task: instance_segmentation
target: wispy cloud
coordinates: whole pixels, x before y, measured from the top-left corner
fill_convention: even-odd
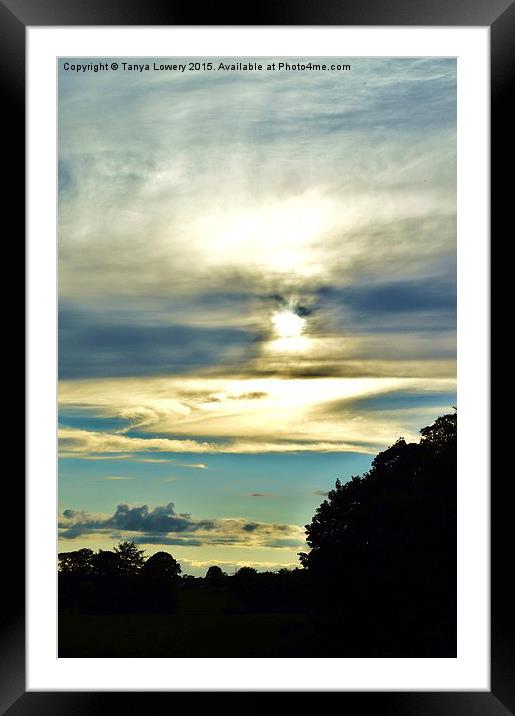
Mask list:
[[[59,435],[60,449],[65,456],[96,456],[109,453],[132,454],[138,459],[156,460],[161,458],[150,455],[144,458],[140,453],[195,453],[199,454],[319,451],[341,451],[376,452],[378,447],[387,445],[401,434],[415,438],[420,427],[420,420],[433,415],[440,405],[448,406],[449,395],[454,389],[454,379],[356,378],[308,378],[284,380],[273,378],[197,378],[193,379],[157,378],[62,382],[60,390],[61,407],[78,405],[94,410],[100,415],[125,421],[127,427],[115,432],[92,430],[62,426]],[[419,405],[425,403],[421,396],[431,398],[429,409],[413,405],[397,406],[389,412],[385,409],[399,392],[418,395]],[[362,410],[363,401],[383,397],[381,410]],[[207,463],[175,461],[178,466],[204,470]],[[258,401],[239,397],[256,391],[264,394]],[[205,401],[205,395],[216,395],[217,401]]]
[[[84,453],[89,457],[90,452],[97,453],[105,452],[115,454],[119,451],[143,452],[148,451],[152,452],[189,453],[211,454],[224,453],[238,453],[301,452],[305,451],[326,452],[336,452],[350,450],[361,452],[371,452],[365,446],[339,440],[320,442],[306,440],[300,441],[267,442],[238,440],[223,442],[201,442],[194,440],[178,440],[163,438],[135,438],[113,434],[93,432],[83,430],[62,428],[59,432],[59,440],[64,448],[65,457],[75,456],[80,458]]]
[[[104,480],[115,481],[122,481],[135,479],[133,477],[117,476],[107,476],[103,478]]]
[[[187,77],[69,76],[61,72],[60,116],[61,204],[61,291],[68,296],[189,295],[200,285],[226,289],[230,276],[232,290],[273,288],[308,289],[313,283],[355,280],[357,276],[395,275],[401,262],[405,272],[419,270],[448,247],[454,233],[455,187],[455,108],[456,64],[454,60],[354,59],[352,72],[337,82],[331,73],[272,74],[266,79],[240,74]],[[106,126],[116,127],[116,133],[104,131]]]

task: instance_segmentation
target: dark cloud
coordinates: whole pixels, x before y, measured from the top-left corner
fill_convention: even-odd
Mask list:
[[[340,320],[348,324],[349,318],[359,319],[359,330],[366,330],[372,327],[374,331],[396,330],[402,325],[414,328],[420,332],[426,330],[451,330],[455,329],[456,313],[456,280],[454,275],[444,275],[425,278],[352,285],[344,287],[332,286],[321,287],[317,290],[318,304],[320,308],[334,311],[333,322]],[[392,325],[391,318],[395,319]]]
[[[66,510],[62,513],[65,520],[60,522],[59,526],[76,535],[81,531],[86,532],[94,530],[116,529],[122,531],[129,531],[165,534],[171,532],[175,533],[192,532],[199,530],[213,530],[217,524],[211,520],[194,521],[189,513],[176,513],[173,502],[166,505],[157,506],[151,510],[147,505],[132,507],[126,504],[119,504],[111,517],[102,519],[92,517],[87,513],[83,511]]]
[[[271,547],[280,548],[296,548],[300,547],[304,545],[304,541],[297,539],[276,539],[268,542],[267,546]]]
[[[456,393],[449,391],[419,391],[401,390],[378,395],[374,395],[350,399],[341,399],[328,402],[312,411],[316,414],[336,418],[355,411],[366,412],[409,410],[420,406],[433,407],[437,410],[449,408],[456,403]],[[369,444],[365,440],[364,445]]]
[[[456,393],[448,391],[419,392],[415,391],[404,390],[402,391],[396,391],[383,395],[368,396],[347,402],[347,409],[350,403],[354,408],[358,408],[362,411],[393,410],[404,410],[417,407],[423,405],[428,407],[433,406],[437,408],[448,405],[449,407],[455,404],[456,400]]]
[[[71,526],[60,532],[60,537],[64,539],[70,539],[72,540],[85,534],[93,532],[98,533],[102,533],[102,530],[97,529],[96,527],[85,524],[78,523]]]
[[[145,535],[140,537],[136,537],[132,540],[137,544],[162,545],[202,546],[203,542],[200,540],[193,538],[175,537],[171,537],[167,535]]]
[[[303,544],[300,534],[300,528],[294,525],[250,522],[242,518],[231,518],[211,520],[194,520],[190,513],[177,513],[173,502],[150,509],[147,505],[130,507],[126,504],[119,504],[112,516],[95,516],[81,510],[64,509],[59,522],[60,537],[64,539],[74,539],[82,535],[91,533],[108,535],[113,539],[122,539],[127,532],[136,533],[131,539],[140,544],[155,544],[193,546],[210,545],[247,545],[282,548]]]
[[[315,298],[311,295],[305,295],[303,299],[292,299],[291,297],[277,293],[269,294],[261,296],[263,301],[269,304],[272,304],[272,307],[278,310],[288,310],[302,317],[306,317],[312,314],[316,308],[313,302]]]
[[[58,164],[58,186],[59,194],[61,194],[67,190],[71,189],[73,186],[73,179],[72,175],[71,162],[59,159]]]
[[[256,373],[263,377],[279,377],[283,379],[322,378],[380,378],[384,377],[409,378],[426,378],[429,370],[432,378],[455,378],[455,367],[454,362],[455,354],[445,349],[439,352],[438,358],[450,358],[436,362],[433,355],[423,356],[415,355],[413,361],[405,360],[399,360],[397,356],[388,356],[388,360],[382,360],[374,355],[356,360],[342,360],[338,362],[331,360],[315,362],[312,366],[304,366],[296,367],[288,364],[278,363],[267,368],[256,369]],[[390,352],[395,351],[395,345],[391,345]]]
[[[315,490],[313,494],[314,494],[318,496],[322,496],[327,497],[329,493],[328,491],[320,490]]]
[[[335,293],[337,299],[357,310],[377,312],[409,312],[425,310],[446,309],[454,309],[456,302],[455,286],[451,286],[448,281],[439,281],[431,280],[415,281],[402,281],[371,285],[352,286]]]
[[[194,531],[200,529],[213,529],[214,525],[213,521],[193,521],[190,514],[186,513],[177,514],[175,511],[173,502],[166,505],[158,506],[151,510],[146,505],[132,508],[125,504],[119,505],[114,514],[108,521],[109,526],[122,530],[160,533]]]
[[[236,396],[227,396],[231,399],[244,400],[257,400],[265,398],[268,394],[266,392],[258,391],[243,393]]]
[[[267,493],[255,492],[254,493],[250,493],[250,495],[248,496],[255,497],[267,497],[272,496],[272,493],[266,492]]]
[[[137,312],[110,311],[108,305],[98,309],[86,309],[69,302],[62,302],[59,313],[59,378],[64,379],[152,375],[171,372],[179,373],[220,364],[230,364],[237,365],[248,360],[253,356],[259,335],[251,331],[233,327],[212,327],[171,324],[149,325],[145,315]]]
[[[247,523],[243,525],[242,529],[247,532],[252,532],[259,528],[260,525],[257,523]]]

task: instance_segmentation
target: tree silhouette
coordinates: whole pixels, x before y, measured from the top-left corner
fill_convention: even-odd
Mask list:
[[[79,550],[71,552],[63,552],[58,554],[59,569],[64,574],[87,575],[92,573],[93,569],[94,553],[91,549],[84,548]]]
[[[256,569],[252,567],[245,566],[236,571],[234,576],[238,581],[245,582],[254,581],[256,577],[257,573]]]
[[[425,427],[420,430],[422,437],[421,444],[430,446],[437,452],[444,450],[454,449],[456,445],[457,427],[457,413],[442,415],[430,426]]]
[[[175,580],[180,574],[182,570],[180,564],[168,553],[163,551],[159,551],[149,557],[144,563],[141,572],[144,577],[155,579],[160,579]]]
[[[118,568],[121,575],[133,575],[138,573],[145,563],[144,556],[144,550],[139,550],[134,541],[124,541],[117,546],[114,551],[118,557]]]
[[[450,524],[454,522],[456,447],[456,414],[439,417],[433,425],[423,428],[421,443],[407,443],[402,437],[392,446],[376,456],[368,473],[361,477],[355,476],[343,484],[337,478],[335,487],[317,509],[311,523],[306,526],[307,542],[311,549],[310,554],[301,553],[301,561],[305,567],[314,568],[321,565],[330,570],[343,565],[343,561],[362,561],[375,550],[383,552],[393,549],[400,552],[409,544],[411,549],[423,530],[436,518],[440,524],[444,513],[450,517]]]
[[[227,574],[223,572],[219,566],[213,565],[208,568],[205,576],[205,580],[209,583],[214,584],[219,584],[225,581]]]
[[[319,507],[306,530],[310,552],[299,555],[302,565],[318,579],[329,609],[352,611],[364,632],[371,640],[377,629],[404,630],[409,626],[413,633],[441,633],[445,627],[448,639],[455,629],[456,613],[456,444],[457,422],[456,413],[439,417],[433,424],[422,429],[420,443],[408,443],[402,438],[389,448],[376,456],[368,473],[354,477],[344,484],[339,480]]]
[[[105,550],[99,549],[97,553],[93,557],[93,561],[92,570],[93,574],[99,577],[112,577],[120,575],[120,561],[119,556],[116,552],[109,550]]]

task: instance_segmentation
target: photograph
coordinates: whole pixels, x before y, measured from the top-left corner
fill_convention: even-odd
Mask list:
[[[58,657],[457,657],[456,475],[457,396],[456,385],[456,147],[457,61],[447,57],[60,57],[58,61],[58,526]]]

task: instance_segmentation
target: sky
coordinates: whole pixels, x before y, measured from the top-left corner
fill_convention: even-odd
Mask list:
[[[456,61],[451,59],[344,59],[351,71],[266,71],[273,59],[260,59],[264,71],[138,71],[72,72],[63,68],[70,58],[59,60],[58,158],[59,176],[59,552],[84,547],[110,549],[125,538],[136,541],[147,554],[167,550],[180,562],[184,573],[202,575],[212,563],[231,573],[244,564],[262,569],[299,566],[297,552],[306,550],[304,527],[337,478],[343,482],[368,470],[374,456],[401,437],[417,441],[419,430],[456,404]]]

